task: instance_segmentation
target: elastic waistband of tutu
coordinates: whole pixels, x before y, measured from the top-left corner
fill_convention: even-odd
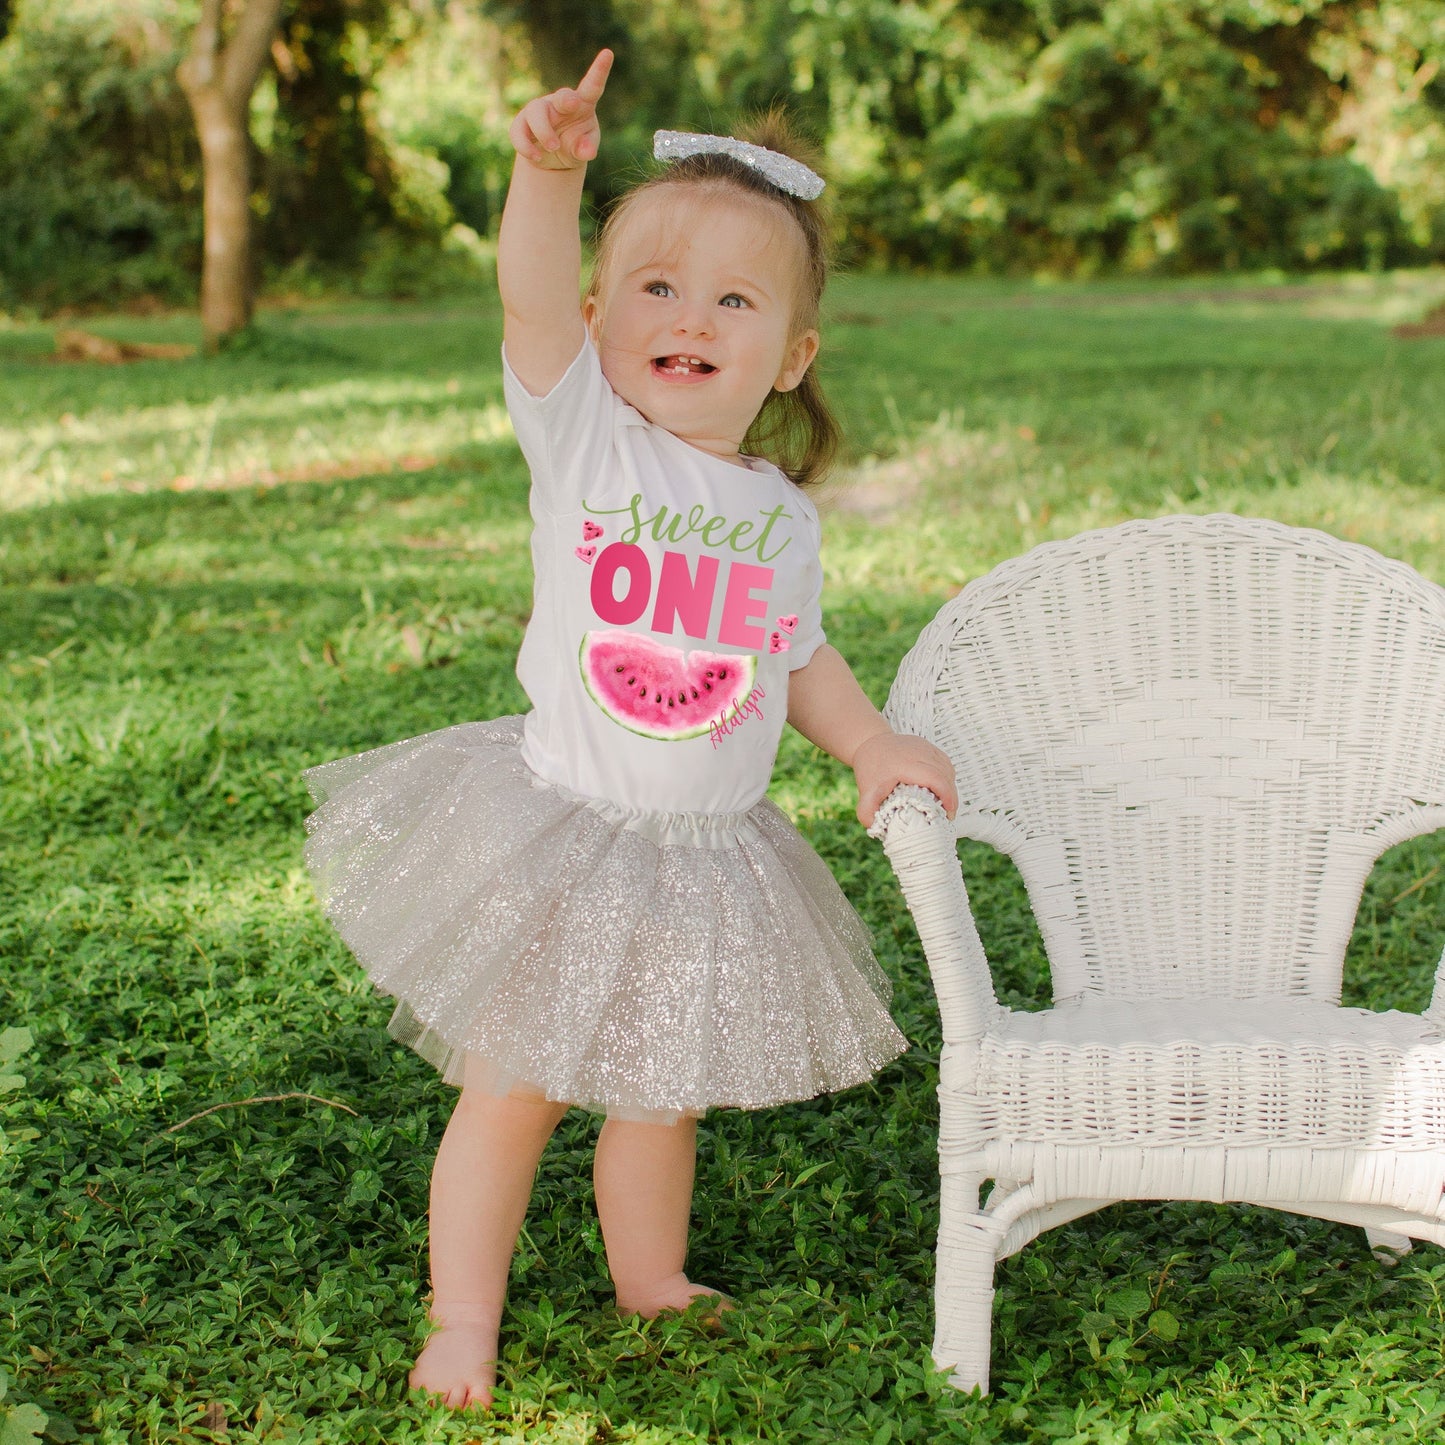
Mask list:
[[[648,811],[620,804],[610,799],[583,795],[533,773],[533,786],[549,790],[590,811],[612,824],[640,834],[659,846],[680,846],[719,850],[733,848],[740,842],[760,840],[761,835],[752,814],[767,802],[765,798],[746,811],[721,813]]]

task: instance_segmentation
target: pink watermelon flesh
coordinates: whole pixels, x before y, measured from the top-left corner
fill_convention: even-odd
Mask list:
[[[724,655],[671,648],[646,635],[615,630],[589,632],[583,638],[579,656],[580,670],[589,695],[612,720],[631,731],[657,740],[683,740],[701,735],[749,696],[756,675],[757,658],[747,655]]]

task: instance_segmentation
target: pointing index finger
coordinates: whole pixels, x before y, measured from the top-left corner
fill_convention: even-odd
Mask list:
[[[604,48],[600,50],[576,89],[577,96],[583,100],[595,104],[602,96],[614,57],[612,50]]]

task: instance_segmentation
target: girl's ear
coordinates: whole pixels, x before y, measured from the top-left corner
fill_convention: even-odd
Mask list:
[[[793,342],[785,354],[782,366],[773,387],[776,391],[787,392],[796,388],[801,382],[819,349],[819,333],[814,329],[808,329],[801,333]]]
[[[601,311],[596,296],[589,294],[584,297],[582,304],[582,319],[594,347],[598,345],[601,317]]]

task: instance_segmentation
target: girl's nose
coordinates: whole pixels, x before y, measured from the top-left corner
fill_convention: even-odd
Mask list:
[[[674,331],[678,334],[701,337],[714,335],[714,320],[711,306],[704,303],[689,302],[680,307],[674,318]]]

